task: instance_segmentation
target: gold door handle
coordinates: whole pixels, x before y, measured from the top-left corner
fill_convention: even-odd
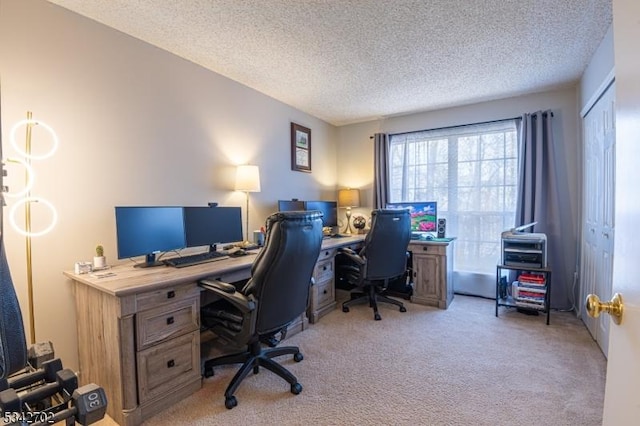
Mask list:
[[[596,294],[589,294],[586,299],[585,305],[588,315],[593,318],[598,318],[601,312],[605,312],[611,315],[615,324],[619,325],[622,319],[624,306],[621,295],[616,292],[610,302],[602,302]]]

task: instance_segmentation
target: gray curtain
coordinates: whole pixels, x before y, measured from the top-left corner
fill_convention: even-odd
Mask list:
[[[388,178],[389,174],[388,169],[388,136],[383,133],[376,133],[374,136],[374,185],[373,204],[375,209],[384,208],[388,201],[388,193],[389,189]]]
[[[548,266],[552,269],[551,290],[551,307],[559,309],[571,309],[575,306],[572,301],[572,289],[577,251],[575,229],[575,221],[571,216],[570,194],[568,185],[566,156],[563,149],[554,144],[553,131],[553,113],[549,110],[523,114],[518,130],[519,146],[519,170],[517,195],[516,226],[536,221],[539,223],[530,231],[544,233],[547,237],[547,254]]]

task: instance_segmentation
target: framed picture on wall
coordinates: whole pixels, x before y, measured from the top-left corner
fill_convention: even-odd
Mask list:
[[[292,122],[291,125],[291,167],[293,171],[311,172],[311,130],[308,128]]]

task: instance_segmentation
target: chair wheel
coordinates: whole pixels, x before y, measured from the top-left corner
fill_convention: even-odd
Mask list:
[[[291,393],[296,395],[301,393],[302,389],[302,385],[299,383],[295,383],[291,385]]]
[[[376,313],[375,312],[374,319],[377,321],[381,320],[381,318],[380,314]]]
[[[299,362],[303,360],[304,358],[303,354],[299,352],[293,355],[295,356],[293,357],[294,361]]]
[[[204,377],[208,378],[214,376],[214,371],[213,367],[206,367],[204,370]]]
[[[348,307],[344,307],[343,306],[342,311],[346,313],[349,312],[349,308]]]
[[[237,399],[234,397],[236,396],[230,396],[225,398],[225,406],[227,409],[231,409],[237,406]]]
[[[399,309],[400,312],[407,312],[407,309],[403,306],[402,305]]]

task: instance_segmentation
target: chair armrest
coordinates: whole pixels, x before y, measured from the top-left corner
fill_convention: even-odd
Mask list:
[[[234,285],[213,279],[203,279],[198,282],[198,285],[206,290],[215,294],[221,298],[226,300],[238,308],[241,312],[246,313],[256,310],[256,304],[255,299],[251,296],[247,297],[241,293],[237,292]]]
[[[353,250],[349,248],[339,248],[338,251],[339,253],[343,254],[351,260],[360,266],[361,266],[365,265],[366,261]]]

